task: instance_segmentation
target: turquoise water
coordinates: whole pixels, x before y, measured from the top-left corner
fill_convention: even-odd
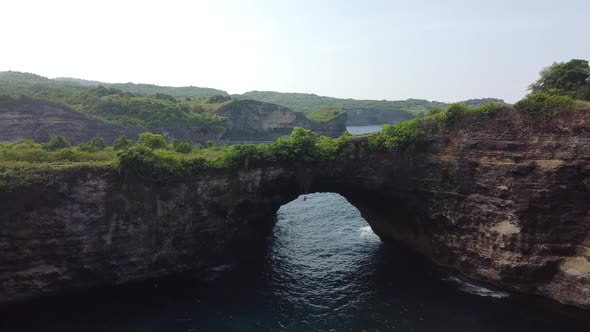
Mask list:
[[[302,196],[278,210],[278,222],[265,250],[246,267],[221,267],[211,274],[211,282],[182,279],[153,282],[100,290],[13,306],[0,310],[0,331],[131,331],[135,332],[164,331],[508,331],[587,331],[588,321],[582,313],[546,302],[503,292],[463,281],[457,277],[438,271],[421,258],[401,248],[382,244],[356,210],[340,195],[327,193]]]

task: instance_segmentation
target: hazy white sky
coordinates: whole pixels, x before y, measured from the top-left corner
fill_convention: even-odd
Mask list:
[[[590,26],[588,22],[590,0],[480,0],[433,0],[397,1],[393,0],[335,1],[224,0],[184,1],[180,0],[136,1],[0,0],[0,32],[1,37],[0,69],[31,72],[50,77],[66,76],[113,82],[142,82],[176,86],[189,85],[218,88],[235,94],[251,90],[271,90],[287,92],[307,92],[330,96],[370,99],[395,99],[418,98],[447,101],[484,97],[497,97],[513,102],[521,98],[541,68],[554,62],[578,58],[590,59]]]

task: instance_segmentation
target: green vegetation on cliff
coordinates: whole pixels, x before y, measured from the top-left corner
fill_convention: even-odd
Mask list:
[[[531,119],[540,120],[546,119],[554,116],[559,113],[571,110],[575,108],[586,108],[586,105],[579,101],[590,100],[590,66],[587,60],[573,59],[567,62],[555,63],[541,71],[538,80],[529,86],[530,94],[514,105],[515,109]]]
[[[171,150],[167,148],[154,149],[140,143],[117,154],[116,166],[121,172],[137,174],[153,179],[158,179],[169,176],[185,176],[196,175],[201,170],[208,168],[241,168],[271,162],[288,162],[327,161],[333,159],[339,154],[352,149],[352,145],[346,135],[336,139],[320,136],[308,130],[301,128],[295,128],[290,136],[282,137],[272,143],[255,145],[248,144],[223,147],[212,147],[204,149],[196,148],[192,151],[177,151],[176,147]]]
[[[112,123],[136,126],[141,128],[158,130],[176,124],[181,124],[206,127],[220,130],[227,119],[216,114],[216,110],[231,101],[226,97],[220,102],[206,98],[179,98],[159,92],[151,95],[143,95],[125,91],[112,87],[70,84],[45,78],[32,74],[9,72],[1,72],[0,77],[0,102],[9,103],[15,103],[25,101],[42,101],[60,105],[90,116]]]
[[[342,107],[346,109],[362,108],[371,109],[388,109],[406,111],[415,110],[426,111],[435,107],[446,107],[444,103],[415,99],[410,99],[402,101],[372,100],[365,100],[345,99],[321,96],[313,94],[297,93],[285,93],[269,91],[252,91],[239,95],[232,96],[238,99],[249,99],[277,104],[287,107],[299,112],[310,113],[328,107]]]
[[[554,116],[560,113],[571,110],[574,106],[574,101],[570,96],[553,94],[540,92],[533,92],[518,102],[514,105],[515,109],[532,119],[546,119]]]
[[[200,99],[209,98],[213,96],[228,96],[227,92],[217,89],[196,87],[192,86],[182,87],[177,87],[161,86],[150,84],[124,83],[109,83],[87,80],[72,78],[56,78],[55,81],[72,85],[73,86],[86,86],[93,87],[104,86],[135,94],[141,94],[148,95],[163,94],[179,98],[195,98]]]
[[[308,113],[307,116],[310,120],[317,122],[324,122],[329,121],[343,114],[344,111],[342,106],[329,106],[323,107],[315,111]]]
[[[480,121],[502,110],[514,111],[532,121],[546,121],[563,112],[579,110],[588,111],[590,107],[584,100],[590,100],[590,67],[588,61],[575,59],[565,63],[555,63],[541,71],[539,80],[530,86],[531,93],[514,105],[514,109],[492,102],[476,107],[470,107],[465,104],[455,104],[448,106],[445,110],[433,109],[422,119],[415,119],[394,125],[385,125],[382,131],[373,136],[369,137],[369,146],[374,149],[384,149],[414,147],[424,143],[427,137],[454,126],[465,120]]]
[[[32,183],[52,178],[53,170],[65,167],[108,167],[115,168],[124,173],[131,173],[157,180],[175,176],[192,176],[207,168],[243,168],[274,162],[296,163],[301,162],[327,162],[352,151],[354,147],[349,135],[334,139],[318,135],[306,129],[295,128],[291,134],[268,144],[216,147],[211,144],[204,148],[179,141],[168,142],[162,135],[143,133],[136,143],[125,137],[119,137],[111,148],[100,138],[95,138],[74,147],[62,137],[54,137],[45,145],[28,140],[12,143],[0,143],[0,186],[9,186]],[[459,129],[466,125],[482,124],[501,113],[527,123],[543,123],[563,112],[578,111],[590,111],[590,103],[579,99],[589,99],[585,92],[589,85],[590,73],[587,61],[579,60],[565,64],[557,64],[541,72],[541,78],[531,88],[532,92],[513,107],[492,102],[476,107],[470,107],[464,104],[452,104],[443,109],[433,108],[423,117],[392,125],[385,125],[382,131],[376,134],[367,135],[368,147],[373,150],[388,150],[411,151],[422,146],[443,133]],[[46,79],[32,74],[8,73],[11,78],[17,77],[20,83],[32,96],[21,96],[10,90],[14,85],[4,86],[0,78],[0,91],[8,90],[0,100],[10,103],[25,98],[33,98],[39,95],[79,107],[86,107],[85,111],[97,116],[128,117],[145,112],[152,114],[141,118],[148,125],[174,121],[198,121],[191,114],[212,114],[215,103],[227,99],[214,97],[210,100],[180,100],[168,95],[138,96],[106,87],[85,88],[74,93],[46,83]],[[342,106],[326,106],[311,114],[318,121],[324,121],[342,113]],[[165,112],[159,112],[158,107],[168,107]]]
[[[149,131],[159,131],[179,125],[211,129],[220,131],[228,119],[217,114],[217,110],[222,106],[231,102],[232,97],[220,90],[192,87],[166,87],[147,84],[121,83],[107,83],[69,78],[50,79],[34,74],[15,72],[0,72],[0,102],[11,102],[36,101],[53,103],[110,123],[126,125],[142,128]],[[342,110],[353,109],[361,110],[369,115],[356,114],[356,118],[367,116],[374,121],[379,121],[379,116],[371,118],[370,114],[376,110],[400,114],[399,119],[406,119],[416,116],[422,116],[431,109],[447,107],[445,103],[415,99],[400,101],[343,99],[298,93],[260,92],[254,91],[239,95],[233,95],[237,99],[248,99],[276,104],[305,113],[312,121],[323,122],[331,120],[339,116]],[[503,102],[494,98],[464,101],[469,106],[477,106],[486,101]]]
[[[140,175],[154,180],[158,180],[172,176],[191,176],[206,168],[241,168],[271,162],[323,162],[332,160],[339,154],[351,151],[353,147],[348,134],[336,139],[317,135],[311,131],[301,128],[295,128],[290,136],[282,137],[272,143],[255,145],[246,144],[221,147],[212,146],[204,148],[176,140],[170,144],[162,135],[149,133],[141,134],[136,144],[123,136],[115,141],[116,147],[107,147],[102,139],[96,138],[76,146],[71,146],[62,137],[55,137],[45,145],[28,140],[14,143],[0,143],[0,186],[3,177],[9,177],[12,172],[19,177],[12,184],[35,182],[50,170],[66,167],[89,166],[106,166],[116,168],[121,172]],[[28,179],[27,174],[33,177]]]
[[[376,109],[410,113],[414,116],[422,116],[427,113],[430,109],[439,108],[446,108],[448,104],[440,102],[417,99],[411,99],[394,101],[384,100],[365,100],[345,99],[321,96],[313,94],[297,93],[285,93],[269,91],[252,91],[239,95],[232,95],[237,99],[249,99],[272,103],[284,106],[305,113],[312,113],[328,108],[359,109]],[[493,103],[504,104],[503,100],[491,98],[483,99],[472,99],[460,102],[470,107],[478,107],[491,102]]]
[[[100,149],[93,146],[95,143],[91,141],[83,143],[76,147],[72,147],[60,137],[53,137],[48,144],[40,144],[30,140],[26,140],[8,143],[4,142],[0,142],[0,163],[6,164],[15,163],[50,164],[65,164],[81,162],[99,162],[103,163],[112,161],[116,155],[112,149],[107,147]]]
[[[449,106],[444,110],[434,109],[428,115],[423,118],[418,118],[392,125],[385,125],[381,131],[374,135],[369,136],[368,141],[369,147],[374,150],[387,149],[399,149],[416,148],[426,143],[427,138],[440,132],[454,127],[460,124],[463,120],[470,119],[476,121],[480,121],[497,113],[503,110],[511,110],[508,106],[501,105],[496,103],[491,102],[479,107],[469,107],[463,104],[453,104]]]
[[[534,93],[544,93],[554,95],[568,96],[575,99],[586,100],[590,100],[590,67],[587,60],[573,59],[567,62],[555,63],[550,66],[543,69],[540,73],[540,78],[534,83],[530,85],[529,89]]]

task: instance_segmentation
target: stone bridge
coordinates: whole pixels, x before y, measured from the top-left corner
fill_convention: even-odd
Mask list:
[[[368,149],[366,138],[356,138],[354,152],[329,163],[271,163],[258,167],[251,166],[236,170],[210,170],[192,178],[175,178],[157,182],[118,173],[110,167],[64,168],[56,185],[30,186],[0,193],[0,302],[16,301],[72,289],[130,282],[184,273],[199,273],[220,264],[239,263],[257,253],[274,226],[278,209],[301,194],[315,192],[334,192],[340,194],[356,207],[382,241],[396,241],[426,256],[436,264],[475,279],[520,292],[542,295],[564,303],[590,309],[590,190],[590,139],[585,130],[590,123],[589,115],[577,114],[575,119],[559,117],[543,129],[533,128],[515,115],[500,114],[488,121],[455,128],[431,138],[426,149],[418,151],[376,152]]]

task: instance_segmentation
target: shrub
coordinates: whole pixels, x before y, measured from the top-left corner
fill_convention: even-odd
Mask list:
[[[0,103],[12,104],[17,102],[16,98],[10,95],[0,94]]]
[[[55,136],[51,137],[48,143],[44,144],[43,147],[46,150],[50,151],[54,151],[66,148],[71,146],[71,145],[68,140],[63,137],[64,136],[59,136]]]
[[[212,96],[207,99],[207,103],[211,104],[212,103],[220,103],[225,102],[231,100],[231,97],[227,96],[219,95],[216,95]]]
[[[56,154],[57,160],[64,161],[68,161],[73,162],[80,161],[80,160],[79,156],[75,150],[69,147],[67,148],[62,149]]]
[[[196,158],[194,158],[183,160],[182,161],[181,166],[184,173],[185,174],[189,175],[193,175],[204,169],[209,166],[209,162],[204,158],[200,157]]]
[[[32,139],[24,139],[22,140],[17,142],[12,145],[16,148],[30,149],[39,148],[42,147]]]
[[[143,133],[139,135],[138,144],[139,144],[152,149],[163,149],[168,147],[168,143],[167,141],[162,135],[158,134],[147,133]]]
[[[172,145],[174,149],[161,149],[163,141],[168,144],[161,135],[147,133],[141,134],[141,143],[130,146],[115,153],[113,149],[106,149],[102,139],[96,138],[75,148],[68,147],[53,151],[46,150],[30,139],[16,143],[0,143],[0,160],[12,162],[41,163],[59,163],[61,168],[63,162],[102,162],[110,162],[122,172],[136,174],[158,181],[175,176],[191,176],[208,167],[232,168],[237,167],[248,167],[259,162],[295,162],[304,161],[321,162],[335,159],[339,155],[353,151],[354,146],[349,138],[351,135],[344,135],[337,139],[321,136],[302,128],[295,128],[290,136],[283,137],[270,144],[250,145],[239,145],[224,147],[215,147],[196,151],[190,155],[184,155],[193,148],[190,144],[175,140]],[[119,142],[130,142],[126,137],[120,137]]]
[[[573,99],[568,96],[561,96],[548,93],[538,92],[534,92],[515,104],[514,107],[517,111],[532,118],[541,119],[546,119],[565,111],[571,110],[574,104]]]
[[[175,97],[162,93],[158,93],[154,94],[154,97],[159,99],[168,101],[176,103],[175,102],[177,101]]]
[[[370,148],[377,150],[381,149],[400,148],[405,148],[417,145],[424,142],[426,134],[420,118],[407,121],[391,125],[384,125],[382,130],[373,136],[369,137],[368,142]]]
[[[58,183],[61,173],[49,167],[36,165],[37,164],[26,164],[17,163],[13,164],[0,164],[0,188],[4,191],[11,191],[15,189],[37,185],[47,186]]]
[[[248,144],[242,145],[233,145],[226,151],[221,159],[219,164],[226,167],[237,167],[243,165],[247,166],[252,160],[252,162],[260,160],[264,158],[264,154],[265,147]]]
[[[320,160],[330,160],[335,158],[338,154],[345,153],[350,153],[354,151],[354,146],[349,138],[353,135],[345,134],[340,137],[336,139],[334,139],[324,136],[320,136],[316,144],[318,152],[316,158]]]
[[[191,144],[178,140],[174,140],[173,143],[173,149],[174,151],[179,153],[186,154],[192,152],[193,148]]]
[[[450,126],[456,125],[458,121],[470,113],[470,108],[464,104],[456,103],[457,104],[452,104],[447,107],[443,114],[444,114],[445,125]]]
[[[321,161],[332,160],[340,153],[352,151],[353,146],[349,138],[351,135],[344,135],[337,139],[333,139],[325,136],[319,136],[311,131],[301,128],[294,128],[290,136],[282,137],[269,144],[251,145],[249,144],[229,146],[216,165],[223,167],[237,167],[243,165],[247,166],[260,160],[271,161],[289,161],[293,162],[302,161]]]
[[[432,116],[438,114],[440,114],[444,111],[438,108],[433,108],[428,111],[427,116]]]
[[[133,145],[133,141],[124,135],[120,135],[114,142],[113,145],[113,149],[116,150],[122,150],[129,147]]]
[[[132,173],[152,178],[153,179],[158,179],[164,175],[172,175],[177,174],[180,167],[180,161],[168,156],[157,155],[155,151],[151,148],[142,144],[133,146],[128,149],[118,152],[117,157],[118,159],[116,165],[120,171]]]
[[[107,146],[103,139],[100,137],[95,137],[89,141],[81,144],[77,147],[80,151],[89,152],[96,152],[104,150]]]
[[[501,104],[492,102],[489,102],[479,107],[475,108],[475,112],[481,113],[481,114],[490,116],[491,115],[495,114],[503,110],[505,106]]]
[[[18,161],[41,162],[51,160],[53,152],[47,150],[42,148],[41,145],[35,143],[29,140],[19,142],[15,143],[0,143],[0,159],[4,161]]]
[[[291,148],[294,156],[302,157],[300,158],[305,159],[309,159],[313,158],[313,153],[319,138],[318,135],[311,131],[300,127],[295,127],[288,138],[291,144]]]

